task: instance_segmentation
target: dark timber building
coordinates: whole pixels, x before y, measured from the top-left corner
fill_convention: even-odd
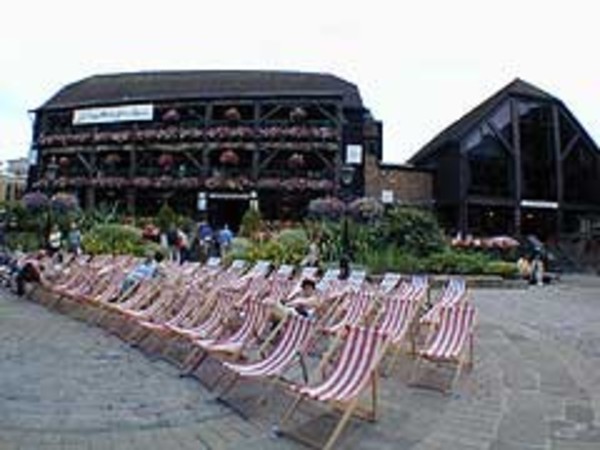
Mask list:
[[[229,223],[235,226],[251,200],[257,200],[266,218],[295,219],[302,217],[311,198],[339,194],[341,167],[352,163],[357,169],[350,187],[357,196],[364,193],[364,152],[381,157],[381,123],[374,120],[363,104],[358,88],[353,84],[329,74],[268,71],[185,71],[133,73],[93,76],[66,86],[35,111],[33,146],[37,163],[32,172],[32,186],[53,190],[69,190],[76,193],[86,208],[117,203],[123,210],[140,215],[152,215],[166,201],[179,212],[194,216],[205,215],[215,224]],[[58,177],[47,178],[48,166],[58,164]]]
[[[434,197],[440,219],[448,231],[459,231],[465,234],[488,235],[503,233],[518,235],[534,234],[543,239],[556,239],[563,235],[590,231],[600,225],[600,150],[567,107],[559,99],[524,81],[517,79],[478,106],[439,134],[409,160],[414,166],[434,170]]]

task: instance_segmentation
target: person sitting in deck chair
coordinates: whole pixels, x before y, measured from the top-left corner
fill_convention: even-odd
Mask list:
[[[160,268],[160,264],[163,259],[162,253],[157,252],[152,256],[148,256],[133,268],[125,278],[122,283],[119,293],[112,301],[116,301],[120,297],[125,294],[131,292],[144,280],[150,279],[157,276],[161,273]]]

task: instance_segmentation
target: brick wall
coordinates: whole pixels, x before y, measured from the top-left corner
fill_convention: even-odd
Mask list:
[[[365,195],[374,197],[380,199],[382,190],[389,190],[393,191],[395,200],[404,204],[408,204],[431,205],[433,198],[433,173],[428,171],[417,169],[410,167],[398,165],[381,165],[376,156],[371,154],[367,154],[365,160]]]

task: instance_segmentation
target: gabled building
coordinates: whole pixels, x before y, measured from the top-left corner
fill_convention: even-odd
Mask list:
[[[37,163],[32,173],[32,187],[47,190],[69,190],[78,195],[81,204],[90,209],[103,204],[116,204],[124,211],[139,215],[153,215],[165,201],[179,212],[191,216],[204,215],[217,226],[227,223],[235,227],[251,201],[257,201],[266,218],[297,219],[303,217],[310,199],[327,195],[338,195],[343,186],[340,179],[343,165],[352,164],[356,169],[349,188],[356,196],[364,194],[364,171],[365,151],[381,156],[381,125],[363,104],[358,88],[352,83],[330,74],[275,71],[218,71],[170,71],[96,75],[66,86],[36,110],[33,135],[33,158]]]
[[[409,164],[434,171],[434,198],[439,217],[447,231],[478,235],[505,233],[520,235],[534,234],[545,240],[559,238],[562,234],[588,233],[600,226],[600,150],[579,122],[560,99],[520,79],[516,79],[437,135],[410,159]]]

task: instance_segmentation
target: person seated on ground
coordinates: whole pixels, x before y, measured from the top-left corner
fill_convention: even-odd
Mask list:
[[[527,257],[523,256],[522,256],[518,259],[517,263],[517,267],[518,271],[520,277],[524,279],[529,280],[531,277],[532,270],[531,263]]]
[[[127,275],[123,281],[118,295],[109,301],[113,302],[117,301],[122,296],[133,292],[142,281],[153,278],[161,274],[160,264],[163,259],[162,253],[157,251],[153,256],[149,255],[132,269]]]

